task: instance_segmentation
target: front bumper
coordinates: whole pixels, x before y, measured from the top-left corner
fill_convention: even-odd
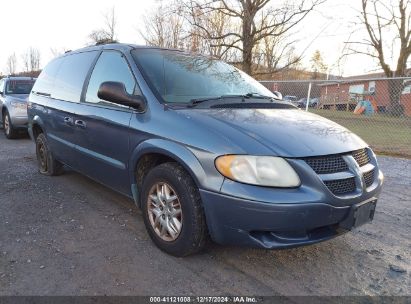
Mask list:
[[[14,128],[20,129],[26,129],[28,126],[28,121],[27,110],[13,107],[14,106],[10,106],[7,110],[8,110],[10,117],[11,122]]]
[[[248,193],[247,198],[213,192],[205,190],[200,190],[201,197],[205,211],[209,233],[214,241],[221,244],[241,245],[271,249],[293,247],[311,244],[327,240],[351,230],[355,225],[346,225],[352,215],[353,207],[366,201],[375,202],[380,194],[383,178],[381,172],[372,189],[358,196],[342,200],[309,187],[301,187],[297,189],[270,189],[238,184],[238,193]],[[265,202],[251,199],[252,195],[257,198],[263,191],[271,193],[269,202]],[[232,188],[236,186],[234,182],[229,182]],[[260,192],[254,195],[250,191]]]
[[[19,129],[27,129],[28,127],[28,121],[27,117],[14,117],[10,119],[12,120],[12,123],[14,128]]]

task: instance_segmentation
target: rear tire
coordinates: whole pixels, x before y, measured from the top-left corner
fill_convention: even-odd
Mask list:
[[[206,245],[208,238],[207,226],[199,192],[194,182],[191,177],[181,166],[176,163],[169,162],[161,164],[150,171],[144,179],[142,188],[141,203],[143,217],[148,233],[155,244],[163,251],[174,256],[181,257],[196,253],[202,250]]]
[[[7,139],[13,139],[17,138],[18,134],[17,130],[13,127],[8,111],[6,110],[3,114],[3,130],[5,135]]]
[[[63,164],[58,161],[54,158],[52,152],[51,152],[45,135],[41,132],[36,139],[36,154],[38,162],[39,170],[40,173],[45,175],[54,176],[59,175],[63,173]]]

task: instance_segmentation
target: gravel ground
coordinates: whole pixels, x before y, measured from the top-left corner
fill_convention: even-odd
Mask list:
[[[46,177],[37,172],[34,144],[27,138],[10,141],[0,134],[0,295],[199,295],[411,295],[411,160],[386,157],[379,158],[386,180],[373,223],[330,241],[302,248],[273,251],[221,246],[212,243],[204,253],[186,258],[174,258],[163,253],[155,247],[148,237],[139,211],[130,200],[70,170],[60,177]]]

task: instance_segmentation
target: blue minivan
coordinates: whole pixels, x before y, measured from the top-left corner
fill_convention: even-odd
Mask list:
[[[197,252],[202,249],[210,238],[217,243],[241,245],[272,249],[292,247],[320,242],[341,234],[372,220],[383,180],[375,155],[363,140],[338,124],[313,114],[307,113],[282,100],[280,94],[271,92],[251,77],[234,67],[216,59],[182,51],[122,44],[108,44],[71,51],[51,61],[44,69],[33,87],[28,104],[29,132],[36,145],[36,151],[40,172],[47,175],[60,175],[65,165],[131,198],[142,210],[143,218],[150,237],[159,248],[172,255],[183,256]]]

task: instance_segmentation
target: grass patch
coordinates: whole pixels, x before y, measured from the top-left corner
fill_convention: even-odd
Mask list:
[[[371,116],[360,115],[356,115],[351,112],[330,110],[317,110],[310,109],[309,111],[317,114],[336,122],[350,130],[358,135],[370,145],[376,153],[399,156],[410,158],[411,156],[411,117],[404,117],[398,118],[380,114],[375,114]]]

